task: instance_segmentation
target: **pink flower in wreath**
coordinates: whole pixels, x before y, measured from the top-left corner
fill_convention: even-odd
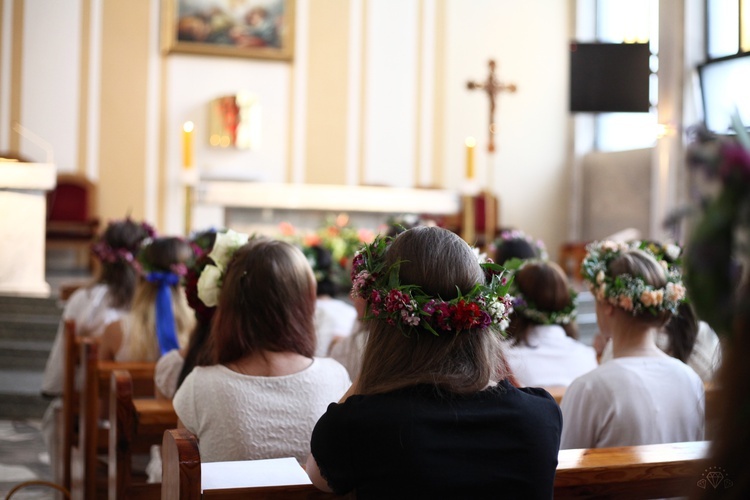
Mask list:
[[[631,297],[624,295],[623,295],[619,297],[617,304],[620,307],[628,311],[632,311],[634,307],[633,301]]]
[[[669,301],[676,302],[682,300],[685,296],[686,291],[684,286],[678,283],[668,283],[666,287],[666,299]]]
[[[395,312],[407,308],[410,304],[411,301],[409,295],[402,292],[394,289],[389,292],[386,296],[384,302],[386,311],[391,312]]]

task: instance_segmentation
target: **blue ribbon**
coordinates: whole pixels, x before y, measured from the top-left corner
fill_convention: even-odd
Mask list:
[[[146,277],[147,281],[158,285],[155,307],[156,317],[156,329],[157,337],[160,349],[162,355],[174,349],[179,349],[179,344],[177,339],[174,315],[172,307],[171,292],[171,287],[179,283],[179,276],[170,272],[150,272]]]

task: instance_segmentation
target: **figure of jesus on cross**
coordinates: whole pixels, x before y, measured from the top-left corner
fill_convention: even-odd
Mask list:
[[[494,120],[496,105],[496,95],[500,92],[507,92],[512,93],[516,92],[517,88],[515,84],[504,84],[498,80],[495,73],[496,65],[495,60],[489,60],[489,74],[485,82],[479,82],[469,81],[467,84],[468,90],[479,89],[486,91],[490,101],[489,126],[489,133],[488,152],[495,152],[494,136],[497,128]]]

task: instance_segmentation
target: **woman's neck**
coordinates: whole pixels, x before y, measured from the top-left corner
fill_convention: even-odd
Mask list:
[[[613,358],[624,357],[662,357],[667,355],[657,347],[655,340],[655,336],[658,332],[658,328],[637,328],[626,324],[613,328],[612,340],[613,344]]]
[[[238,373],[255,376],[272,377],[285,376],[300,372],[309,367],[313,361],[312,359],[293,352],[283,352],[261,351],[247,356],[226,364],[227,368]]]

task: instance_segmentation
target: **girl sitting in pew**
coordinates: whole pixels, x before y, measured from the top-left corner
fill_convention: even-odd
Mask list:
[[[502,360],[501,332],[507,327],[511,298],[506,293],[508,287],[496,264],[481,264],[472,249],[454,233],[438,227],[416,227],[392,239],[379,237],[356,255],[353,266],[353,295],[367,301],[365,320],[369,327],[360,376],[339,404],[331,404],[316,426],[311,438],[311,452],[306,469],[313,483],[322,490],[344,494],[354,491],[358,498],[551,498],[562,423],[559,406],[544,389],[516,388],[507,379],[507,367]]]
[[[127,361],[157,361],[159,357],[173,349],[186,345],[194,324],[193,314],[187,304],[180,282],[187,269],[186,265],[192,258],[193,253],[187,242],[180,238],[172,237],[165,237],[152,240],[139,252],[138,259],[142,274],[137,284],[131,311],[119,320],[108,325],[103,334],[99,349],[99,358],[104,360]]]
[[[571,288],[562,269],[556,263],[539,260],[528,260],[520,265],[514,276],[511,293],[514,297],[514,305],[508,330],[510,348],[506,350],[506,359],[512,372],[520,385],[537,387],[568,386],[573,380],[597,367],[596,353],[593,348],[578,341],[577,337],[575,292]]]
[[[351,384],[345,368],[332,359],[314,357],[316,336],[313,322],[316,296],[316,282],[308,261],[299,249],[289,243],[261,238],[254,238],[235,251],[234,245],[219,239],[212,253],[220,262],[203,270],[198,285],[200,299],[208,305],[218,296],[218,304],[210,336],[213,348],[213,366],[195,367],[185,379],[172,400],[181,424],[199,437],[201,461],[216,461],[295,457],[302,463],[309,452],[309,437],[317,420],[330,402],[338,400]]]
[[[42,423],[43,433],[51,459],[53,474],[59,464],[57,447],[59,430],[55,424],[55,413],[62,408],[63,373],[65,360],[64,322],[72,319],[75,323],[76,335],[83,336],[100,337],[103,333],[106,325],[124,316],[130,309],[138,277],[138,273],[135,267],[136,256],[143,241],[156,235],[150,224],[127,219],[110,222],[101,236],[92,247],[92,252],[100,263],[94,280],[89,284],[76,290],[68,300],[63,311],[62,318],[44,372],[41,390],[44,395],[55,398],[46,410]]]
[[[197,234],[190,242],[194,255],[193,264],[187,268],[184,290],[188,305],[194,311],[195,327],[187,345],[171,350],[159,358],[155,368],[155,384],[158,396],[171,399],[185,378],[195,366],[210,364],[210,349],[208,340],[213,317],[216,309],[215,303],[208,307],[198,296],[198,281],[202,272],[206,267],[214,262],[209,253],[214,246],[216,239],[228,237],[226,231],[219,233],[214,230],[209,230]]]
[[[564,420],[561,448],[611,447],[702,440],[704,435],[704,411],[705,403],[703,383],[696,373],[681,361],[664,353],[655,343],[655,335],[676,312],[686,296],[680,274],[674,268],[666,269],[650,253],[619,243],[604,241],[590,245],[582,266],[583,274],[596,299],[597,322],[601,331],[610,334],[613,344],[613,359],[573,381],[566,391],[561,404]]]

